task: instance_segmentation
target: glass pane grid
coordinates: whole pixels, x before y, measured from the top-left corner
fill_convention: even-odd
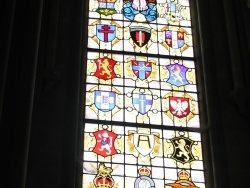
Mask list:
[[[192,34],[192,29],[189,0],[180,0],[176,1],[166,0],[128,0],[124,1],[114,0],[89,0],[89,9],[86,83],[85,120],[83,139],[84,150],[83,155],[83,188],[126,188],[185,187],[196,187],[205,188],[204,172],[201,142],[199,113],[195,63]]]
[[[147,180],[156,184],[163,186],[171,180],[177,180],[181,172],[186,176],[191,177],[198,183],[204,183],[203,170],[203,161],[202,157],[200,133],[195,132],[167,130],[137,127],[129,127],[117,125],[91,124],[90,123],[85,125],[84,136],[84,153],[83,157],[84,161],[83,166],[83,177],[85,181],[91,177],[101,169],[109,168],[112,172],[112,178],[120,184],[119,177],[133,178],[137,179],[145,176]],[[190,148],[186,153],[182,153],[184,144],[185,143],[186,148]],[[111,147],[107,147],[103,142],[107,142]],[[140,169],[144,172],[139,173]],[[153,178],[150,181],[149,177]]]

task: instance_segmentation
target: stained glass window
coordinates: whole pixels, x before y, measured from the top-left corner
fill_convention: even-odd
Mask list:
[[[82,188],[169,188],[174,187],[205,188],[204,169],[200,128],[199,97],[196,74],[196,64],[194,52],[192,25],[190,13],[191,9],[189,0],[88,0],[88,18],[87,49],[85,63],[86,73],[84,110],[85,114],[83,141],[83,181]]]

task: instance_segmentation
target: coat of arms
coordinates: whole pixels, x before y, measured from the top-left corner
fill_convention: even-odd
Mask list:
[[[149,129],[140,129],[138,132],[130,130],[128,132],[128,140],[129,152],[131,152],[135,157],[140,158],[139,162],[143,163],[147,163],[150,159],[160,154],[160,151],[159,151],[161,144],[159,136],[159,133],[151,133],[150,134]]]
[[[170,30],[166,30],[165,33],[165,37],[166,43],[170,48],[174,48],[176,49],[181,48],[183,47],[185,43],[184,42],[184,32],[182,31],[176,31]]]
[[[135,108],[139,113],[143,115],[147,113],[151,108],[153,103],[153,97],[151,95],[136,93],[134,93],[132,97],[132,102]]]
[[[109,91],[98,90],[94,91],[94,103],[97,109],[101,111],[106,112],[113,110],[115,108],[116,100],[116,93],[113,91]]]
[[[150,82],[156,78],[157,69],[156,62],[155,60],[148,60],[144,57],[137,57],[136,59],[128,58],[127,59],[127,63],[126,67],[127,73],[127,77],[129,77],[139,82],[136,84],[142,84],[139,86],[143,86],[143,85],[142,81],[143,83],[144,81],[147,86],[149,81]]]
[[[132,100],[132,103],[133,107],[131,106],[128,108],[132,108],[138,111],[139,114],[144,115],[148,113],[151,109],[153,105],[153,101],[154,101],[152,92],[149,90],[136,88],[136,89],[133,90],[132,93],[127,93],[127,96],[130,96]]]
[[[116,55],[112,54],[112,57],[111,54],[102,53],[100,53],[98,54],[87,61],[87,79],[89,83],[96,83],[98,80],[98,83],[103,84],[111,84],[111,81],[112,83],[114,79],[118,79],[122,77],[123,75],[122,64],[118,61],[116,60],[118,59]]]
[[[107,16],[110,15],[117,13],[117,11],[115,9],[115,2],[118,0],[97,0],[98,2],[98,7],[96,11],[97,12],[100,14]]]
[[[190,113],[190,109],[189,98],[179,97],[170,96],[169,99],[169,107],[170,107],[169,109],[172,115],[176,117],[181,118],[187,117]]]
[[[114,70],[114,68],[117,62],[114,60],[110,58],[106,57],[102,57],[102,58],[95,59],[96,66],[97,68],[95,73],[94,76],[98,77],[100,79],[106,80],[116,78],[117,76]]]
[[[186,170],[182,170],[178,172],[178,177],[179,179],[173,183],[169,183],[165,185],[170,186],[173,188],[200,188],[196,186],[190,179],[190,175]]]
[[[189,34],[185,29],[176,27],[170,27],[166,26],[160,30],[163,32],[164,41],[160,43],[165,47],[165,48],[171,52],[173,52],[169,54],[179,54],[183,53],[186,49],[188,49],[191,44],[191,41],[190,41],[188,36]]]
[[[116,113],[120,111],[120,108],[117,107],[120,106],[120,99],[118,99],[118,95],[120,95],[121,94],[119,90],[118,91],[115,87],[111,87],[102,85],[100,86],[96,86],[92,88],[87,92],[86,97],[86,103],[88,107],[86,108],[89,108],[96,113],[97,117],[100,119],[112,119],[110,118],[116,114]]]
[[[88,132],[84,131],[84,150],[92,152],[94,154],[93,157],[99,160],[103,158],[106,158],[102,160],[109,160],[112,155],[113,158],[116,154],[120,154],[123,150],[124,146],[124,141],[122,135],[118,133],[119,131],[116,126],[106,125],[98,125],[98,128],[96,127],[93,128],[93,131]]]
[[[135,184],[134,188],[155,188],[155,184],[152,178],[150,178],[151,172],[146,166],[141,167],[138,171],[139,176],[135,181],[134,186]]]
[[[165,10],[163,14],[160,13],[160,16],[165,17],[167,20],[169,24],[174,25],[181,25],[181,23],[180,22],[184,20],[190,20],[190,13],[189,6],[188,2],[183,1],[179,0],[167,0],[167,3],[164,3],[164,8]]]
[[[180,131],[181,132],[175,133],[172,138],[168,139],[167,138],[164,144],[164,148],[165,156],[174,160],[176,164],[179,168],[189,168],[191,163],[193,163],[198,160],[201,156],[201,146],[199,141],[193,140],[189,133]],[[179,134],[179,137],[174,135]]]
[[[142,123],[154,123],[156,122],[152,122],[156,119],[160,124],[159,115],[161,113],[158,113],[160,109],[159,108],[160,101],[158,96],[151,91],[152,90],[140,88],[138,87],[129,92],[126,92],[126,104],[125,102],[126,113],[129,118],[128,121]],[[140,83],[139,81],[138,86]]]
[[[96,34],[97,38],[103,42],[110,42],[114,40],[116,36],[116,26],[114,25],[101,24],[97,24],[96,27]]]
[[[188,70],[188,68],[183,65],[176,63],[174,64],[173,64],[166,66],[166,67],[169,72],[169,77],[167,81],[169,83],[173,85],[178,87],[188,85],[189,83],[186,77],[186,73]]]
[[[99,47],[100,48],[105,49],[109,49],[117,43],[119,42],[122,37],[121,35],[122,31],[121,32],[121,27],[118,23],[114,21],[104,20],[97,20],[93,22],[88,26],[89,32],[89,38],[91,38]],[[93,45],[95,44],[90,44],[92,45],[88,47],[97,47]]]
[[[171,143],[172,143],[174,150],[173,155],[172,153],[171,158],[175,160],[184,164],[185,163],[189,163],[195,160],[195,159],[192,153],[192,149],[194,142],[194,141],[188,138],[181,136],[182,137],[177,137],[170,139]]]
[[[93,152],[104,157],[111,156],[117,154],[117,152],[114,145],[115,139],[117,138],[117,134],[111,131],[107,130],[103,129],[105,130],[99,130],[93,133],[94,136],[96,141],[96,144],[93,150]]]
[[[176,123],[182,123],[178,126],[183,126],[193,118],[195,117],[195,101],[193,97],[191,95],[187,94],[176,93],[173,97],[173,94],[170,92],[165,95],[164,95],[163,99],[166,99],[166,102],[164,107],[165,115],[167,115],[170,119]]]
[[[132,69],[134,73],[140,80],[144,80],[148,78],[150,75],[152,71],[152,64],[151,62],[139,61],[133,60],[132,63]]]
[[[148,42],[151,36],[151,28],[142,26],[131,26],[130,29],[130,34],[132,39],[137,46],[141,47],[145,46]]]
[[[142,14],[138,14],[134,19],[134,23],[133,21],[129,26],[125,27],[123,31],[124,33],[124,39],[126,40],[128,39],[130,44],[131,44],[134,49],[135,50],[133,51],[146,53],[148,49],[153,43],[157,42],[157,31],[148,24],[143,16],[140,15]]]
[[[158,15],[157,9],[156,6],[156,0],[126,0],[123,6],[122,12],[127,19],[131,21],[134,21],[135,16],[139,14],[143,15],[146,18],[144,18],[147,22],[151,22],[157,19]]]

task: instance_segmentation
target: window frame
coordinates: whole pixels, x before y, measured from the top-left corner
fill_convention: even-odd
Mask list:
[[[197,90],[198,100],[203,102],[199,102],[199,108],[200,128],[176,127],[167,127],[172,130],[195,131],[201,133],[202,145],[202,149],[205,183],[206,188],[212,188],[216,187],[214,169],[215,167],[213,154],[211,148],[211,132],[212,132],[209,119],[208,101],[208,97],[206,93],[207,88],[205,75],[206,71],[205,72],[206,53],[204,53],[203,29],[203,24],[201,24],[201,18],[203,14],[198,10],[205,5],[195,0],[189,0],[190,6],[190,10],[192,25],[191,24],[193,41],[194,57],[192,58],[180,58],[183,59],[193,59],[196,68],[196,77],[197,85],[196,83]],[[105,122],[105,124],[115,125],[119,123],[122,125],[126,125],[131,123],[122,122],[117,122],[113,123],[112,121],[93,120],[85,118],[85,103],[86,97],[83,93],[83,97],[81,99],[83,102],[80,108],[83,113],[83,118],[81,127],[83,127],[85,122],[92,123],[99,123],[101,124]],[[83,48],[82,62],[87,62],[86,61],[87,57],[87,53],[89,50],[87,46],[88,42],[88,30],[83,28],[83,35],[82,50]],[[81,90],[84,94],[86,90],[85,88],[86,82],[86,64],[82,63],[82,71]],[[83,25],[88,27],[88,19],[89,1],[84,1],[85,9],[82,11],[86,14],[83,17]],[[144,124],[137,123],[137,127],[144,127]],[[103,50],[95,50],[91,49],[91,51],[105,51]],[[123,51],[121,51],[117,54],[123,54]],[[107,51],[111,53],[113,51],[109,50]],[[142,55],[149,56],[146,54],[140,54]],[[157,57],[161,57],[159,55],[155,55]],[[167,57],[171,59],[171,55]],[[135,54],[134,52],[130,54]]]

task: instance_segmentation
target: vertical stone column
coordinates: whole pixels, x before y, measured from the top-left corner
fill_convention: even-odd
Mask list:
[[[0,75],[0,122],[1,120],[2,111],[4,96],[5,84],[7,72],[9,57],[11,41],[11,37],[13,28],[14,17],[15,7],[15,0],[10,0],[3,4],[2,10],[0,16],[1,33],[0,40],[1,38],[0,49]]]
[[[201,106],[205,107],[207,114],[207,120],[204,131],[207,136],[203,141],[205,146],[209,147],[210,152],[205,154],[209,170],[205,170],[210,172],[210,177],[206,175],[208,187],[218,188],[221,187],[228,187],[227,174],[227,162],[225,153],[225,149],[223,119],[225,112],[223,109],[225,100],[225,93],[228,93],[231,89],[230,83],[231,79],[230,75],[231,71],[227,37],[223,5],[223,0],[210,0],[206,1],[197,1],[198,4],[199,20],[201,36],[201,43],[202,47],[201,52],[203,60],[202,63],[203,75],[199,75],[204,79],[204,90],[200,92],[204,95],[204,99],[202,102]]]
[[[87,14],[88,7],[84,5],[88,2],[86,1],[78,0],[73,2],[70,0],[62,0],[60,23],[58,38],[58,52],[57,61],[61,62],[63,67],[62,71],[62,75],[64,75],[65,93],[67,100],[65,111],[63,129],[63,159],[62,159],[64,166],[63,165],[64,172],[62,175],[62,182],[65,188],[78,187],[82,177],[82,160],[78,152],[83,150],[77,146],[79,145],[82,132],[80,127],[82,119],[81,106],[82,102],[81,99],[83,94],[81,88],[82,82],[81,76],[84,70],[82,68],[84,63],[82,57],[87,46],[82,46],[84,41],[83,36],[83,32],[87,30],[88,26],[82,23],[87,23],[83,14]]]
[[[5,73],[4,86],[3,99],[1,118],[1,150],[3,151],[1,161],[1,169],[3,176],[1,182],[1,187],[8,188],[18,187],[19,188],[25,188],[28,158],[29,142],[32,114],[34,90],[35,86],[36,72],[40,33],[40,29],[42,16],[43,0],[27,1],[12,1],[12,5],[9,10],[11,15],[10,19],[13,18],[11,38],[7,37],[6,46],[10,46],[10,51],[5,53],[6,57],[4,62],[5,66]],[[4,16],[5,23],[8,23],[8,18]]]

